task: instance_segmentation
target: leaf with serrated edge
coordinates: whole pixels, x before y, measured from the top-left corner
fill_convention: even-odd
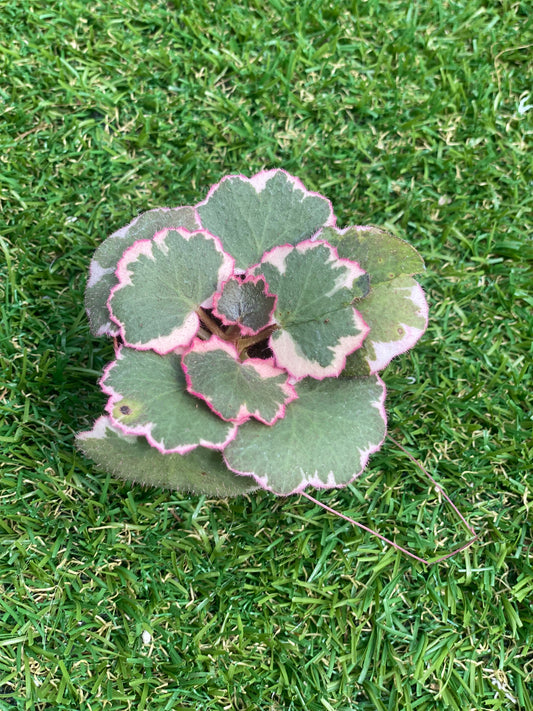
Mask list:
[[[264,255],[261,263],[251,268],[250,272],[264,275],[271,292],[278,296],[273,320],[280,326],[271,336],[269,344],[278,366],[286,369],[296,379],[308,376],[319,379],[338,375],[344,367],[347,355],[360,347],[368,331],[368,327],[357,310],[350,305],[352,298],[351,289],[354,282],[364,273],[357,263],[349,260],[339,259],[335,249],[325,242],[307,240],[295,246],[287,245],[276,247]]]
[[[215,294],[213,306],[214,314],[227,326],[239,324],[241,335],[255,335],[272,322],[272,317],[276,301],[276,296],[269,293],[267,285],[262,277],[250,276],[244,279],[231,278],[223,284],[219,293]]]
[[[361,349],[348,357],[343,375],[354,376],[370,373],[376,373],[384,369],[394,357],[405,352],[414,346],[426,330],[428,321],[428,306],[422,287],[411,277],[406,276],[396,278],[388,282],[378,283],[366,298],[362,300],[357,305],[365,321],[370,327],[370,332]]]
[[[200,322],[196,311],[200,306],[211,307],[214,294],[233,272],[234,260],[223,251],[219,239],[204,231],[189,232],[183,229],[161,231],[151,240],[140,240],[127,250],[119,262],[116,273],[119,283],[112,289],[108,304],[112,319],[120,326],[120,334],[125,344],[140,350],[152,349],[161,355],[180,347],[188,345],[199,329]]]
[[[174,454],[163,454],[150,446],[144,437],[123,434],[118,428],[114,426],[108,416],[102,416],[96,420],[92,429],[77,435],[76,442],[79,449],[102,469],[126,481],[172,489],[195,494],[222,498],[240,495],[257,490],[258,486],[253,478],[238,475],[228,470],[222,459],[220,452],[200,447],[186,455]]]
[[[181,354],[173,353],[161,356],[149,351],[139,351],[124,347],[117,352],[117,359],[107,366],[100,382],[103,391],[110,396],[106,409],[114,425],[125,433],[145,436],[150,444],[163,453],[172,452],[184,454],[201,445],[210,448],[221,449],[236,435],[236,426],[215,416],[203,402],[187,393],[185,377],[181,367]]]
[[[340,257],[357,261],[360,265],[369,275],[371,286],[402,276],[411,276],[425,270],[424,263],[417,251],[411,244],[376,226],[354,226],[343,229],[326,227],[319,234],[319,239],[324,239],[337,248]]]
[[[287,372],[276,367],[271,359],[265,360],[250,358],[241,362],[237,349],[232,345],[213,335],[207,342],[196,338],[189,350],[182,356],[182,363],[186,378],[188,392],[204,399],[210,408],[223,419],[240,424],[252,417],[267,425],[271,425],[284,416],[286,405],[296,398],[295,390],[288,382]]]
[[[112,287],[118,283],[115,273],[118,262],[126,249],[141,239],[150,239],[158,232],[165,228],[175,228],[182,227],[192,231],[200,228],[199,218],[194,208],[188,206],[175,208],[155,208],[136,217],[131,223],[115,232],[105,239],[96,250],[91,261],[85,295],[85,306],[90,322],[91,333],[96,336],[106,335],[115,336],[119,334],[119,327],[111,321],[107,304]]]
[[[287,243],[295,244],[314,235],[322,226],[335,224],[335,218],[330,201],[319,194],[307,190],[300,180],[282,170],[276,169],[261,172],[250,178],[240,175],[227,176],[211,188],[205,200],[196,206],[203,227],[220,238],[224,247],[235,259],[237,268],[243,270],[259,261],[263,253],[275,246]]]
[[[260,486],[279,495],[287,495],[303,491],[308,486],[327,488],[345,486],[362,473],[370,455],[381,447],[386,434],[385,385],[378,376],[352,379],[303,380],[296,385],[298,398],[288,407],[284,418],[270,429],[252,421],[241,426],[235,439],[225,449],[223,455],[228,467],[237,473],[253,476]]]

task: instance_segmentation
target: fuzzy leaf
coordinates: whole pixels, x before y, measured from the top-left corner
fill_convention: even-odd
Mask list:
[[[206,199],[196,206],[203,227],[220,238],[225,248],[235,259],[237,268],[244,270],[261,259],[264,252],[275,246],[287,243],[295,244],[315,234],[320,227],[335,224],[331,203],[321,195],[308,191],[298,179],[281,170],[271,170],[256,174],[250,179],[240,175],[228,176],[211,188]]]
[[[386,367],[395,356],[405,352],[414,346],[426,330],[428,321],[428,305],[422,288],[413,278],[404,276],[396,278],[388,282],[378,283],[366,298],[358,302],[357,306],[365,321],[370,327],[370,332],[360,350],[348,356],[343,376],[356,376],[379,372]]]
[[[252,417],[270,426],[278,419],[284,416],[286,405],[297,397],[294,389],[288,382],[287,372],[275,367],[271,361],[251,358],[241,362],[236,348],[215,336],[206,341],[195,339],[190,350],[181,358],[186,377],[189,392],[204,399],[212,410],[223,419],[240,424]]]
[[[181,367],[181,356],[175,353],[161,356],[149,351],[138,351],[128,348],[120,348],[116,359],[105,370],[101,382],[102,388],[110,397],[106,409],[113,423],[126,434],[144,435],[150,444],[163,453],[171,452],[186,453],[200,445],[210,448],[222,448],[235,436],[236,428],[232,423],[225,422],[213,414],[204,403],[190,395],[186,390],[185,376]]]
[[[112,290],[108,305],[114,321],[120,325],[120,332],[125,344],[141,350],[151,349],[162,355],[178,347],[187,346],[196,334],[200,323],[196,311],[201,306],[211,306],[214,293],[233,272],[233,259],[222,250],[219,240],[205,231],[189,232],[183,229],[161,231],[151,240],[140,240],[126,251],[120,261],[116,272],[119,282]]]
[[[357,379],[329,379],[321,381],[303,380],[296,387],[298,398],[287,409],[285,417],[269,429],[252,421],[241,426],[235,439],[224,450],[224,458],[230,469],[238,473],[253,476],[261,487],[280,495],[286,495],[302,491],[309,485],[321,488],[345,486],[362,472],[370,455],[381,447],[386,431],[386,416],[384,408],[385,386],[378,376]]]
[[[327,227],[320,233],[320,238],[324,239],[337,248],[340,257],[356,261],[369,274],[371,286],[402,276],[411,276],[425,270],[424,262],[414,247],[407,242],[386,231],[374,226],[360,227],[348,227],[343,230]]]
[[[105,239],[96,250],[90,264],[90,271],[85,294],[85,305],[90,322],[91,332],[96,336],[105,335],[116,336],[119,332],[118,326],[111,321],[107,304],[112,287],[118,283],[115,273],[118,263],[125,250],[141,239],[150,239],[158,232],[165,228],[175,228],[182,227],[191,231],[199,229],[200,225],[198,215],[193,207],[179,207],[177,208],[157,208],[141,214],[126,226],[115,232]]]
[[[360,315],[351,305],[353,284],[363,273],[357,263],[339,259],[334,249],[325,242],[308,240],[294,247],[287,245],[275,248],[265,254],[261,263],[251,270],[264,276],[271,292],[277,294],[277,300],[274,318],[279,327],[271,336],[269,345],[273,352],[277,364],[296,378],[310,376],[317,379],[338,375],[344,366],[347,355],[360,347],[369,330]]]
[[[341,256],[356,260],[369,273],[371,290],[367,296],[356,303],[357,308],[370,328],[370,332],[361,349],[348,356],[342,376],[360,376],[378,372],[387,366],[394,357],[405,352],[415,345],[427,327],[428,306],[422,289],[411,276],[424,270],[424,263],[417,250],[408,243],[378,227],[350,227],[344,230],[325,228],[320,235],[336,247]]]
[[[255,335],[271,322],[272,316],[276,301],[276,297],[268,292],[268,288],[263,278],[250,276],[243,280],[236,278],[231,278],[222,285],[221,292],[214,295],[214,314],[226,325],[239,324],[242,335]]]
[[[87,456],[94,460],[99,467],[124,480],[198,494],[220,497],[238,496],[258,489],[254,478],[237,475],[228,470],[222,459],[220,452],[199,447],[187,455],[173,454],[162,454],[148,444],[145,438],[132,435],[126,435],[113,425],[109,417],[103,416],[96,421],[92,430],[78,434],[76,442],[78,447]]]

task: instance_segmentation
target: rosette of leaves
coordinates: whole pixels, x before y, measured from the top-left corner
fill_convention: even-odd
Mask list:
[[[92,259],[86,293],[86,306],[93,335],[113,337],[116,357],[106,368],[99,384],[108,398],[105,414],[98,418],[92,429],[77,436],[79,447],[103,468],[126,480],[223,497],[241,494],[261,487],[282,496],[302,491],[307,487],[342,487],[361,474],[371,454],[380,448],[386,434],[385,386],[379,374],[395,356],[412,348],[427,326],[427,304],[422,289],[412,276],[425,268],[413,246],[375,226],[338,228],[331,204],[324,196],[307,190],[299,180],[282,170],[269,170],[250,177],[230,175],[212,187],[204,200],[193,207],[153,209],[103,241]]]

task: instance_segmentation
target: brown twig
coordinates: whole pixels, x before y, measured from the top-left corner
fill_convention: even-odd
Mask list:
[[[273,332],[278,329],[278,325],[274,324],[269,326],[258,333],[252,336],[242,338],[237,341],[237,347],[240,357],[242,357],[242,354],[250,347],[265,340],[270,337]]]
[[[196,312],[199,317],[206,327],[215,335],[219,337],[224,340],[226,340],[226,334],[218,325],[205,311],[205,310],[199,307]]]

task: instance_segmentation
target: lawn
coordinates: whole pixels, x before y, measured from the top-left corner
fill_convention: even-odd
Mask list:
[[[0,566],[0,711],[205,711],[533,710],[533,500],[531,444],[532,228],[533,28],[528,0],[270,0],[150,0],[0,0]],[[90,257],[104,238],[150,207],[196,204],[222,175],[282,167],[331,199],[340,225],[377,223],[413,243],[428,266],[420,277],[430,304],[430,327],[414,350],[395,359],[385,371],[390,434],[430,470],[480,537],[470,548],[434,566],[425,566],[301,497],[277,498],[265,492],[225,501],[123,483],[101,471],[74,447],[75,433],[89,428],[106,402],[96,382],[113,353],[111,341],[91,337],[82,301]],[[467,541],[469,533],[404,452],[388,440],[359,481],[345,489],[308,493],[424,557],[436,557]]]

